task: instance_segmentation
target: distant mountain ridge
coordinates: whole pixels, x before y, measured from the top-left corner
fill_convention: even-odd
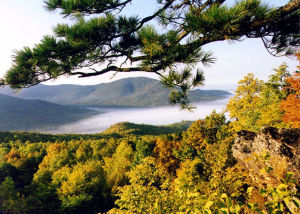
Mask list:
[[[0,93],[16,97],[27,99],[38,99],[59,104],[66,105],[100,106],[111,106],[144,107],[149,107],[167,105],[168,103],[168,98],[170,90],[164,87],[160,82],[160,81],[144,77],[138,77],[134,78],[127,78],[108,83],[104,83],[96,85],[45,85],[41,84],[30,88],[23,89],[19,92],[15,93],[12,89],[8,88],[0,89]],[[192,102],[207,101],[224,98],[226,96],[230,95],[230,93],[222,90],[203,90],[198,89],[192,90],[189,94]]]
[[[9,96],[0,94],[0,131],[7,131],[11,130],[20,131],[39,131],[46,128],[54,128],[54,127],[72,122],[89,117],[95,113],[95,111],[83,108],[68,106],[61,105],[39,100],[28,100]]]

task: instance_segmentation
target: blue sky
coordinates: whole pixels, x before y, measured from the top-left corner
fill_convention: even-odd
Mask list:
[[[291,71],[295,71],[297,63],[295,59],[284,57],[273,57],[266,51],[262,43],[259,39],[247,39],[242,42],[237,42],[232,44],[226,41],[214,43],[204,46],[204,50],[208,50],[212,51],[217,59],[216,63],[208,68],[202,67],[205,73],[206,79],[206,86],[203,88],[212,89],[212,88],[233,90],[237,82],[248,73],[254,73],[260,79],[266,80],[269,75],[272,74],[272,70],[284,62],[288,64]],[[0,22],[1,26],[0,43],[0,78],[4,75],[5,71],[9,69],[14,51],[20,49],[25,46],[31,47],[35,44],[39,42],[43,35],[52,33],[52,29],[56,24],[68,21],[63,19],[58,12],[48,13],[43,7],[43,1],[39,0],[0,0]],[[157,6],[154,0],[135,0],[133,5],[124,11],[128,14],[141,14],[144,16],[150,14]],[[47,82],[49,84],[60,84],[64,83],[73,84],[94,84],[111,81],[112,74],[105,74],[107,75],[85,79],[69,78],[60,78],[59,80]],[[125,77],[146,75],[142,73],[124,74],[118,74],[113,80]],[[271,4],[279,6],[285,4],[289,0],[277,0],[273,1],[269,1]],[[157,76],[148,74],[147,76],[155,78]]]

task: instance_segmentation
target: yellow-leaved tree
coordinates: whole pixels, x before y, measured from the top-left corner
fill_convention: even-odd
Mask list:
[[[282,120],[283,111],[280,107],[280,103],[287,97],[287,92],[283,89],[288,85],[287,80],[290,76],[290,74],[288,70],[288,66],[284,63],[274,70],[275,74],[270,75],[268,80],[262,86],[261,90],[259,94],[260,98],[257,108],[260,113],[260,117],[257,121],[257,127],[270,126],[280,128],[286,127],[286,124]]]
[[[229,113],[230,118],[235,118],[235,124],[234,128],[237,130],[247,129],[248,130],[253,130],[253,131],[258,129],[256,122],[259,119],[260,113],[257,108],[259,101],[259,94],[261,90],[263,82],[254,77],[254,74],[250,73],[237,83],[239,84],[235,92],[235,96],[231,99],[227,105],[227,109]]]
[[[284,63],[274,70],[275,74],[270,75],[268,81],[265,82],[256,78],[251,73],[247,75],[240,81],[234,96],[227,105],[227,109],[229,112],[229,116],[234,120],[233,124],[234,131],[247,130],[256,132],[264,126],[270,126],[278,128],[288,127],[288,125],[282,121],[284,111],[280,107],[280,103],[285,100],[288,94],[285,89],[288,85],[287,81],[290,76],[287,65]]]

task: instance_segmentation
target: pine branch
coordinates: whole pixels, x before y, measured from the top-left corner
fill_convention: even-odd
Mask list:
[[[94,71],[93,73],[77,72],[73,72],[69,75],[79,75],[79,78],[89,77],[93,76],[97,76],[102,74],[107,73],[111,71],[122,72],[133,72],[140,71],[151,72],[151,70],[150,68],[136,67],[123,68],[115,66],[109,66],[101,70],[97,70],[93,68],[89,68]]]

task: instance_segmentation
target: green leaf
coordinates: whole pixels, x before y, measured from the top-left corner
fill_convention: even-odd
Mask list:
[[[253,191],[254,187],[248,187],[247,189],[247,193],[251,193]]]

